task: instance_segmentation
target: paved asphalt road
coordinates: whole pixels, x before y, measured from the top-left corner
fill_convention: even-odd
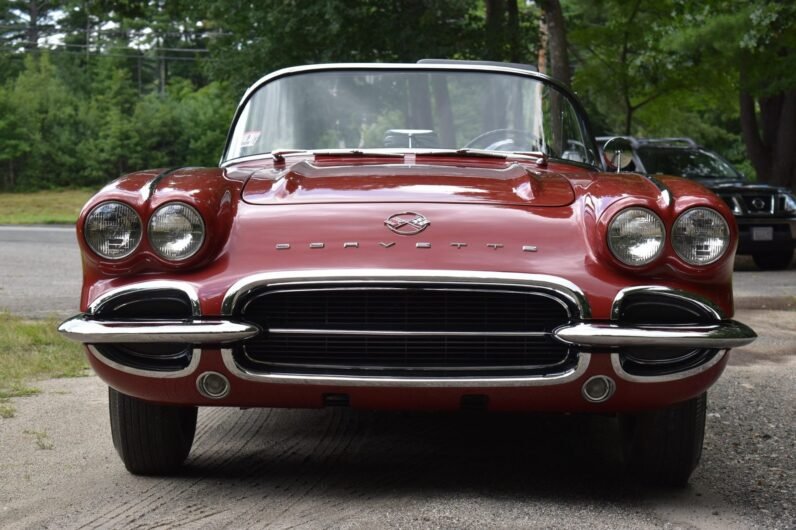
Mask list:
[[[40,318],[49,316],[66,317],[78,312],[81,280],[81,261],[74,228],[42,226],[32,227],[0,226],[0,311],[5,310],[21,315]]]
[[[784,310],[796,295],[796,269],[777,273],[742,271],[736,274],[736,296],[742,308],[736,318],[756,328],[761,338],[751,346],[735,350],[724,376],[710,392],[705,453],[688,489],[662,492],[637,483],[622,475],[614,421],[610,418],[580,416],[378,413],[340,409],[310,410],[271,410],[201,409],[195,445],[183,475],[168,480],[127,475],[112,448],[108,423],[106,387],[94,376],[37,383],[42,394],[14,400],[16,416],[0,420],[0,528],[155,528],[159,527],[400,528],[796,528],[793,493],[796,489],[796,310]],[[71,230],[0,229],[0,305],[31,316],[68,315],[75,311],[79,280],[79,258]],[[751,268],[741,260],[738,268]]]

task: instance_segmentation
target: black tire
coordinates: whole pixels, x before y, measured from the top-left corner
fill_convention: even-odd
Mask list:
[[[646,482],[667,487],[684,487],[700,460],[703,444],[706,414],[707,394],[703,394],[688,401],[669,406],[664,409],[619,417],[624,437],[625,458],[628,470]]]
[[[752,254],[753,260],[757,267],[763,270],[782,270],[788,268],[793,258],[793,250],[786,251],[779,251],[767,253]]]
[[[121,393],[109,387],[109,405],[112,436],[114,446],[128,471],[137,475],[166,475],[175,473],[186,459],[191,449],[196,427],[197,407],[187,407],[153,404]]]

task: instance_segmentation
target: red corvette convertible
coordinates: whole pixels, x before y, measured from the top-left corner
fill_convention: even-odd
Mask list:
[[[592,137],[583,109],[571,93],[550,78],[518,65],[424,61],[418,64],[342,64],[289,68],[265,76],[246,92],[235,114],[219,167],[154,169],[126,175],[106,186],[85,207],[76,226],[85,269],[80,314],[61,324],[60,332],[85,344],[92,367],[110,387],[110,415],[114,444],[129,472],[140,474],[175,473],[190,452],[199,406],[266,407],[346,406],[373,409],[557,411],[618,415],[630,464],[655,482],[684,484],[701,458],[707,390],[723,372],[730,348],[752,342],[755,332],[732,319],[731,277],[738,230],[726,204],[700,185],[682,178],[610,172]]]

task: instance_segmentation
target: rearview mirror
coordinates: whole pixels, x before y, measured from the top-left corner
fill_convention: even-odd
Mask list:
[[[618,172],[625,169],[633,162],[632,147],[632,143],[627,138],[619,137],[614,137],[605,142],[603,149],[604,157],[609,169]]]

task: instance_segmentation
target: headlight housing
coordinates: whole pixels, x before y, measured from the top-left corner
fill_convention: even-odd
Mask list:
[[[784,203],[783,205],[785,212],[792,214],[796,214],[796,197],[790,194],[784,194]]]
[[[138,215],[133,208],[120,202],[110,201],[99,204],[93,208],[86,218],[84,225],[84,238],[87,244],[95,253],[103,258],[111,260],[118,260],[129,256],[138,246],[142,238],[142,223]]]
[[[186,204],[178,202],[164,204],[154,212],[149,221],[148,232],[150,244],[156,253],[164,259],[172,261],[182,261],[194,255],[200,249],[205,237],[205,227],[201,215],[192,207]]]
[[[673,225],[672,244],[677,255],[691,265],[706,265],[717,261],[724,253],[729,245],[730,237],[729,227],[723,216],[713,209],[701,207],[697,207],[688,210],[681,214]]]
[[[609,222],[607,239],[609,247],[614,256],[624,264],[632,266],[640,266],[648,264],[655,260],[661,253],[663,249],[666,235],[664,225],[660,218],[652,211],[637,207],[623,210]]]

